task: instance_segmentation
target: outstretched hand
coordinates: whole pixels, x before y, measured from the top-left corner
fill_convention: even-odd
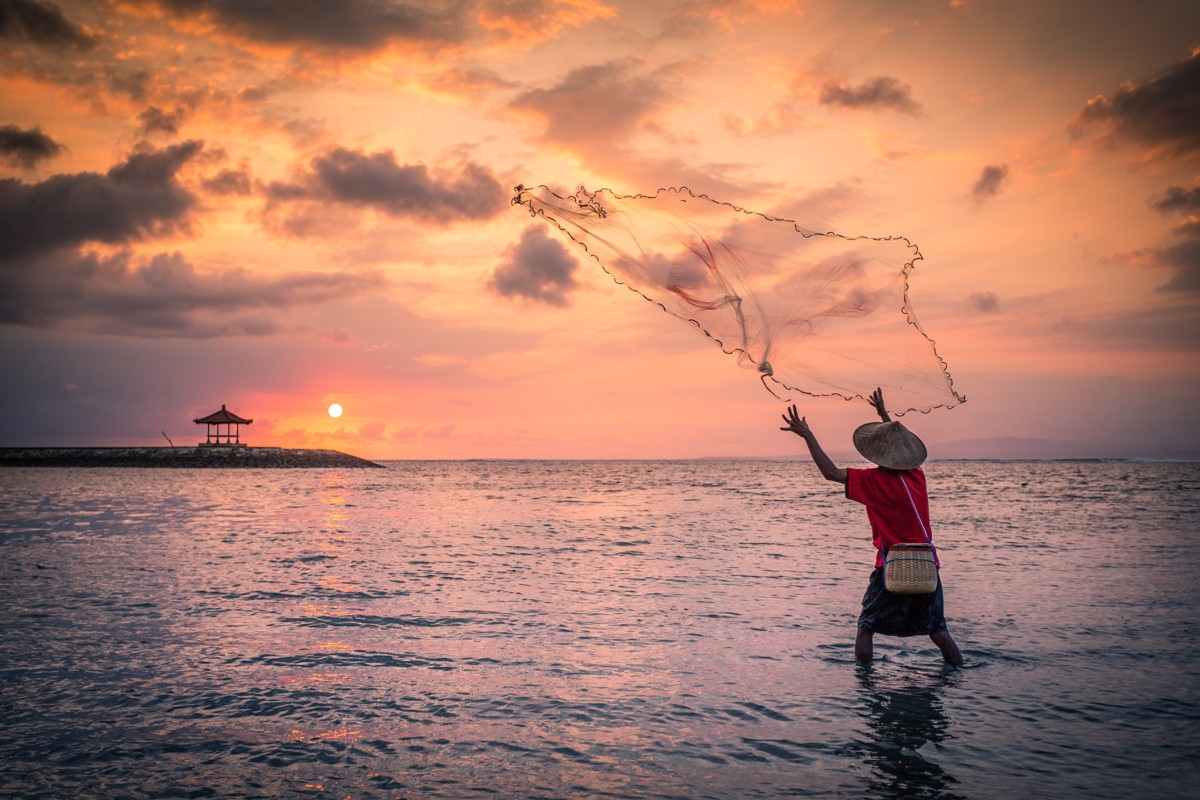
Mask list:
[[[780,430],[794,433],[802,437],[805,441],[816,465],[824,477],[828,480],[845,484],[848,479],[848,471],[838,467],[823,450],[808,425],[805,418],[800,416],[796,405],[793,404],[783,416],[786,426],[780,428]]]
[[[805,418],[799,416],[797,407],[794,403],[783,416],[783,420],[788,424],[780,429],[782,431],[789,431],[803,437],[811,436],[811,431],[808,426]]]
[[[890,417],[886,409],[881,388],[877,387],[867,401],[878,413],[882,421],[886,423],[891,421]]]

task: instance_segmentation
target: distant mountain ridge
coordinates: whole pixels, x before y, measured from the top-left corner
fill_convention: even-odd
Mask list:
[[[928,444],[930,459],[952,460],[957,459],[1044,460],[1079,459],[1137,459],[1179,461],[1200,461],[1200,448],[1171,448],[1141,445],[1113,444],[1016,437],[997,437],[959,440],[949,442]]]

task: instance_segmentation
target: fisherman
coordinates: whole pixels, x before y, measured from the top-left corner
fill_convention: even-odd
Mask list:
[[[868,400],[882,420],[861,425],[853,434],[854,445],[862,457],[879,466],[870,469],[840,468],[826,454],[794,404],[782,418],[788,424],[779,430],[792,432],[804,438],[816,467],[826,479],[844,484],[847,498],[865,505],[877,558],[862,603],[854,649],[855,658],[868,663],[873,657],[873,638],[876,633],[902,637],[926,635],[937,645],[947,663],[957,666],[963,665],[963,656],[948,630],[944,615],[943,591],[939,574],[935,593],[927,594],[898,594],[886,590],[883,579],[885,556],[890,546],[901,543],[922,543],[931,540],[926,479],[920,467],[927,457],[926,447],[918,437],[897,421],[892,421],[886,409],[881,388],[877,388]]]

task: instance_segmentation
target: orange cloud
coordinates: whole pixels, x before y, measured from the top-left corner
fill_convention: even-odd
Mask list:
[[[681,4],[679,13],[682,17],[696,21],[715,23],[723,32],[733,33],[736,27],[765,14],[776,15],[790,14],[797,17],[803,16],[804,11],[796,0],[704,0],[704,2],[696,2]],[[680,27],[677,22],[673,27],[677,31]]]
[[[515,85],[489,70],[477,69],[450,68],[423,76],[418,85],[435,95],[461,101],[480,100],[498,91],[512,88]]]
[[[482,28],[493,33],[498,33],[507,42],[526,47],[554,38],[566,27],[578,28],[596,20],[613,18],[617,16],[617,9],[596,0],[516,0],[508,2],[484,5],[478,10],[477,19]]]

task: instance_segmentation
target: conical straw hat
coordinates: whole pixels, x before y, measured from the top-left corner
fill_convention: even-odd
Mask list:
[[[855,430],[853,437],[854,444],[859,453],[869,461],[883,467],[896,470],[904,470],[913,469],[921,465],[927,458],[927,450],[922,441],[899,422],[893,421],[888,423],[878,422],[866,423]]]

